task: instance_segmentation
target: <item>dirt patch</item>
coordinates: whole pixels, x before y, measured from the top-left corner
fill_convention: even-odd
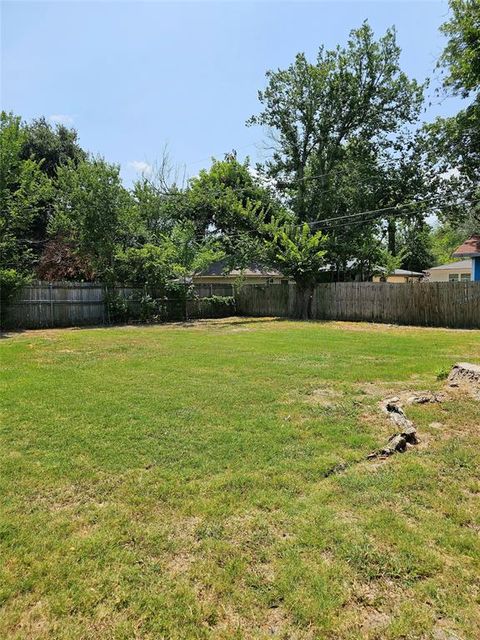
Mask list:
[[[480,400],[480,365],[473,365],[475,364],[461,362],[454,365],[448,377],[447,384],[449,390],[458,389],[465,391],[478,400]]]
[[[193,554],[182,552],[175,555],[167,561],[166,565],[166,569],[171,576],[176,577],[182,574],[186,574],[189,570],[195,560],[195,556]]]
[[[308,392],[304,399],[304,402],[315,405],[327,408],[331,408],[335,407],[337,403],[335,401],[343,397],[342,393],[333,389],[326,387],[322,388],[314,389],[312,391]]]
[[[435,627],[433,631],[433,640],[463,640],[463,637],[459,635],[455,630],[454,632],[447,621],[438,620]]]

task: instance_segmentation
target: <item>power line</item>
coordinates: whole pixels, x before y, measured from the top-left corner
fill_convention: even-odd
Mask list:
[[[377,214],[391,211],[390,215],[399,215],[407,207],[411,207],[415,205],[428,204],[433,199],[438,200],[438,198],[444,199],[445,196],[434,196],[420,200],[415,200],[399,205],[393,205],[386,207],[349,214],[326,219],[319,221],[315,221],[299,223],[290,226],[291,229],[301,229],[306,225],[310,227],[314,225],[320,226],[328,231],[346,227],[350,224],[360,224],[364,222],[372,222],[382,218]],[[444,202],[437,206],[435,210],[444,209],[453,205],[470,204],[478,201],[476,200],[465,200],[459,201],[458,199],[453,202]],[[233,234],[225,234],[226,238],[232,239],[245,236],[249,234],[248,229],[244,232],[237,232]],[[370,217],[352,223],[346,222],[342,224],[345,220],[350,220],[361,216],[368,216]]]
[[[440,195],[427,197],[421,200],[412,200],[402,204],[385,207],[328,218],[321,220],[298,223],[289,227],[293,229],[301,229],[306,225],[310,227],[315,226],[319,226],[328,231],[346,227],[350,224],[361,224],[365,222],[372,222],[382,218],[378,214],[390,211],[390,215],[398,215],[406,208],[424,204],[431,204],[439,200],[443,200],[448,196],[444,196]],[[467,199],[459,200],[457,199],[452,202],[443,202],[434,208],[437,210],[444,209],[453,205],[472,204],[480,201],[480,199],[471,200]],[[226,238],[231,239],[243,237],[251,233],[250,229],[243,232],[238,232],[231,234],[224,234]],[[16,241],[32,244],[42,244],[47,242],[51,239],[35,240],[23,238]],[[369,216],[364,219],[350,223],[344,221],[359,217],[361,216]]]

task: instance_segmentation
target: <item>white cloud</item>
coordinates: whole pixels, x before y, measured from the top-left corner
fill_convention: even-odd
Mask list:
[[[153,167],[149,163],[142,161],[135,160],[128,163],[128,166],[132,168],[138,173],[145,175],[151,175],[153,170]]]
[[[68,126],[68,125],[72,125],[74,122],[74,117],[70,115],[66,114],[53,114],[49,116],[49,120],[53,123],[60,124]]]

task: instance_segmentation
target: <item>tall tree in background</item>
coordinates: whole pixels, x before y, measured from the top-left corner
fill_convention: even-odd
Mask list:
[[[377,172],[374,160],[392,146],[399,132],[417,122],[423,97],[422,87],[400,70],[399,62],[400,50],[397,44],[394,29],[389,29],[383,37],[376,41],[368,24],[364,23],[360,28],[352,31],[347,46],[328,51],[321,47],[315,62],[311,64],[303,54],[298,54],[293,64],[285,70],[267,72],[267,88],[258,95],[264,110],[248,122],[267,127],[275,149],[271,159],[266,165],[267,174],[274,177],[299,221],[319,221],[377,207],[378,191],[374,178]],[[337,262],[346,262],[375,230],[375,222],[351,227],[346,233],[329,232],[328,254]],[[354,239],[357,235],[361,239],[356,247]],[[348,234],[350,249],[345,239]]]
[[[443,85],[446,92],[472,101],[455,116],[450,118],[439,118],[427,128],[430,135],[431,155],[437,171],[442,177],[438,184],[439,190],[457,193],[462,200],[466,199],[470,201],[469,205],[452,206],[443,215],[443,219],[455,225],[465,225],[465,232],[480,232],[480,50],[480,5],[478,0],[450,0],[451,17],[440,29],[448,38],[447,44],[438,64],[444,73]]]
[[[273,190],[250,169],[248,159],[243,163],[238,162],[234,154],[228,154],[223,161],[213,159],[210,169],[201,171],[198,176],[192,179],[182,201],[183,211],[179,216],[193,222],[200,235],[212,236],[221,244],[226,255],[226,264],[230,267],[242,268],[252,261],[262,261],[266,259],[262,238],[264,226],[275,219],[279,223],[291,217],[278,200]]]
[[[24,132],[24,138],[20,153],[20,157],[25,160],[34,160],[49,179],[54,180],[56,176],[57,168],[71,162],[76,166],[81,162],[87,159],[87,154],[79,144],[76,130],[60,124],[53,125],[47,121],[44,116],[22,125]],[[54,200],[53,190],[49,197],[44,199],[37,216],[32,231],[38,251],[43,249],[42,243],[46,240],[48,223],[53,214]]]
[[[55,214],[49,229],[52,236],[60,235],[73,243],[82,257],[89,259],[96,277],[110,283],[114,277],[114,259],[116,250],[124,237],[132,214],[132,203],[130,195],[121,183],[119,166],[108,164],[103,158],[96,158],[88,161],[82,161],[76,166],[73,162],[57,167]]]
[[[19,117],[2,112],[0,118],[0,279],[2,298],[9,296],[15,285],[21,283],[22,279],[31,275],[36,259],[34,226],[43,210],[43,203],[51,197],[52,189],[51,182],[42,170],[41,162],[30,158],[24,159],[21,152],[26,138],[26,133]]]

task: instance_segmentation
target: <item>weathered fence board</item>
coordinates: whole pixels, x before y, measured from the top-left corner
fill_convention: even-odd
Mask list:
[[[57,282],[51,283],[37,282],[23,288],[7,306],[2,319],[3,328],[17,329],[59,327],[103,324],[110,320],[105,302],[106,294],[104,286],[100,283],[85,283]],[[234,311],[234,306],[229,302],[222,303],[214,300],[210,305],[203,296],[197,299],[188,301],[187,308],[188,316],[192,318],[211,317],[221,317]],[[171,321],[183,319],[185,308],[184,302],[178,299],[161,299],[161,320]],[[125,286],[115,286],[114,291],[117,296],[125,299],[132,314],[139,313],[141,306],[140,300],[143,290]],[[210,294],[211,290],[210,285],[208,291],[201,292]],[[152,291],[151,294],[155,296],[158,292]],[[213,285],[214,292],[217,285]],[[213,295],[220,295],[216,291]]]
[[[105,318],[104,292],[102,285],[86,283],[34,283],[22,289],[8,306],[5,315],[5,326],[12,328],[34,328],[91,324],[98,324],[104,322]]]
[[[398,283],[351,282],[319,284],[315,289],[312,301],[312,318],[326,320],[345,320],[378,322],[399,324],[463,328],[480,328],[480,282]],[[293,317],[295,294],[295,284],[270,286],[266,285],[245,285],[236,291],[237,312],[242,315]]]
[[[473,282],[437,283],[352,283],[320,283],[315,289],[312,301],[312,318],[322,320],[346,320],[460,328],[480,328],[480,283]],[[90,283],[35,283],[23,289],[8,307],[4,323],[5,328],[36,328],[102,324],[108,321],[105,305],[105,292],[102,284]],[[295,305],[295,284],[281,285],[245,285],[235,291],[236,308],[232,305],[210,305],[201,299],[188,302],[188,316],[192,318],[219,317],[235,310],[239,315],[293,317]],[[163,320],[179,320],[183,312],[183,304],[177,300],[165,300]],[[129,287],[116,287],[115,292],[129,301],[131,306],[140,305],[130,299],[140,291]],[[207,290],[196,293],[211,294],[210,284]]]

